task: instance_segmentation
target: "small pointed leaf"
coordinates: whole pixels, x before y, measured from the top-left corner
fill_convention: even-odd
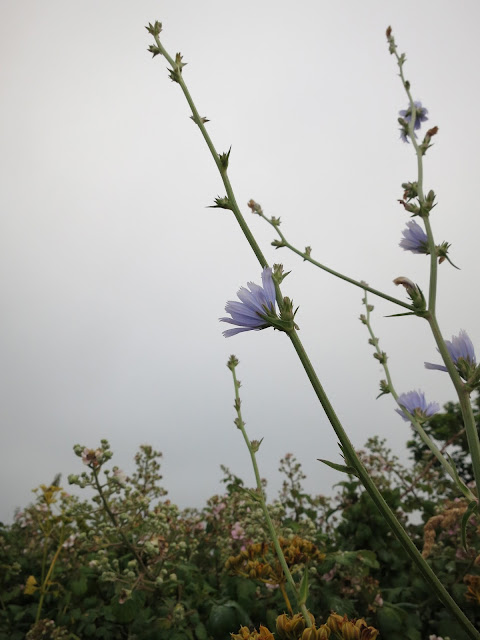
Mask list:
[[[349,475],[357,475],[356,471],[353,467],[339,464],[323,459],[319,459],[317,460],[336,470],[345,473]]]
[[[309,568],[305,567],[302,577],[299,590],[298,605],[301,606],[305,604],[308,596],[308,592],[309,588],[308,583],[308,569]]]
[[[466,530],[467,525],[470,518],[473,513],[477,510],[478,506],[478,502],[475,500],[470,502],[467,509],[464,514],[462,518],[461,526],[461,530],[462,544],[466,552],[467,551]]]

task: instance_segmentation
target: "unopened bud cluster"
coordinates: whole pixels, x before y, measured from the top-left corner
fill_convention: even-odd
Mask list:
[[[324,624],[317,627],[313,615],[309,612],[310,622],[308,627],[304,615],[298,614],[291,616],[283,614],[276,618],[275,640],[376,640],[379,634],[377,629],[368,625],[364,618],[354,619],[348,619],[346,615],[341,616],[333,612]],[[237,634],[231,633],[232,640],[273,640],[274,636],[268,628],[261,626],[259,633],[255,629],[251,631],[246,627],[241,627]]]

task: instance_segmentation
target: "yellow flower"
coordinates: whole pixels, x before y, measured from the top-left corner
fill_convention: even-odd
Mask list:
[[[280,640],[298,640],[304,631],[306,626],[306,622],[302,614],[298,613],[291,617],[290,617],[285,614],[278,616],[276,620],[276,627],[277,635]],[[309,613],[312,624],[314,624],[314,617]]]
[[[49,505],[56,502],[57,498],[56,493],[62,490],[60,487],[53,485],[48,486],[41,484],[40,487],[43,493],[43,497],[47,505]]]
[[[231,633],[232,640],[274,640],[274,636],[267,627],[260,625],[260,633],[255,629],[251,632],[248,627],[242,626],[240,629],[238,634]]]
[[[38,584],[35,577],[32,575],[30,575],[27,580],[26,584],[24,588],[24,593],[27,595],[32,595],[39,587],[36,585]]]
[[[302,634],[301,640],[328,640],[330,636],[331,632],[330,628],[325,625],[321,625],[318,629],[314,626],[305,629]]]

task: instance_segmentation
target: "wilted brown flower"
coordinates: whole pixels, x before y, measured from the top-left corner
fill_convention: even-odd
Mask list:
[[[276,620],[276,630],[279,640],[298,640],[306,630],[306,622],[303,615],[298,613],[290,617],[285,614],[278,616]],[[314,624],[314,618],[312,614],[309,613],[312,624]],[[314,638],[306,640],[315,640]]]
[[[468,506],[466,501],[458,501],[454,502],[447,502],[443,512],[430,518],[424,526],[424,547],[421,555],[426,559],[430,554],[436,539],[436,529],[440,527],[444,530],[449,530],[456,526],[460,521]]]
[[[259,632],[255,629],[251,632],[248,627],[242,626],[237,634],[231,633],[232,640],[274,640],[274,637],[272,633],[267,627],[260,625],[260,630]]]
[[[468,585],[468,589],[466,594],[466,598],[471,601],[478,602],[476,603],[480,604],[480,576],[475,576],[471,574],[467,574],[464,578],[464,582]]]
[[[333,612],[332,613],[327,620],[327,626],[340,638],[347,640],[375,640],[379,634],[379,632],[376,628],[367,625],[366,621],[362,618],[349,620],[346,615],[342,616]]]
[[[331,632],[330,628],[324,624],[319,627],[318,629],[314,626],[305,629],[302,634],[301,640],[328,640],[330,636]]]

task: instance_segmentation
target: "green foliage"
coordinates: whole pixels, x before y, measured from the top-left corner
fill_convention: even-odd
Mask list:
[[[18,514],[11,526],[0,525],[0,640],[47,638],[129,640],[223,640],[242,625],[259,628],[262,623],[274,630],[276,617],[285,611],[286,604],[278,585],[232,575],[225,567],[226,560],[252,545],[268,541],[261,509],[242,480],[223,467],[226,494],[212,497],[202,510],[180,510],[165,497],[160,470],[161,454],[143,445],[135,457],[136,470],[129,478],[110,463],[112,452],[104,441],[98,449],[74,448],[86,466],[85,472],[70,476],[71,483],[95,490],[94,498],[81,500],[51,486],[38,489],[35,502]],[[304,476],[299,462],[289,453],[279,463],[285,479],[278,501],[268,507],[279,534],[289,541],[297,536],[315,544],[322,552],[315,561],[300,565],[293,573],[299,587],[302,574],[308,582],[307,608],[324,622],[332,610],[352,618],[364,617],[381,631],[383,638],[421,640],[432,633],[462,640],[463,636],[412,566],[355,476],[341,476],[334,498],[307,495],[302,486]],[[467,507],[461,501],[445,502],[451,491],[446,482],[442,493],[429,489],[432,468],[422,475],[421,460],[411,469],[404,468],[379,439],[371,439],[360,455],[387,501],[419,547],[423,547],[423,527],[410,519],[419,512],[434,534],[429,558],[436,572],[474,622],[479,622],[480,580],[474,562],[480,551],[476,533],[480,523],[474,513],[466,529],[467,551],[462,546],[461,521]],[[46,569],[54,567],[47,581]],[[34,589],[25,589],[29,579]]]
[[[424,426],[426,433],[437,442],[440,448],[448,445],[448,452],[454,463],[460,478],[467,484],[473,480],[473,472],[466,434],[463,424],[461,409],[459,403],[448,402],[444,407],[444,412],[434,415]],[[438,462],[431,456],[431,452],[421,440],[416,432],[412,432],[412,439],[408,441],[407,445],[411,451],[412,458],[416,463],[420,462],[424,465],[431,465],[441,473]],[[480,394],[471,400],[476,424],[480,424]],[[442,474],[442,483],[448,483]]]

